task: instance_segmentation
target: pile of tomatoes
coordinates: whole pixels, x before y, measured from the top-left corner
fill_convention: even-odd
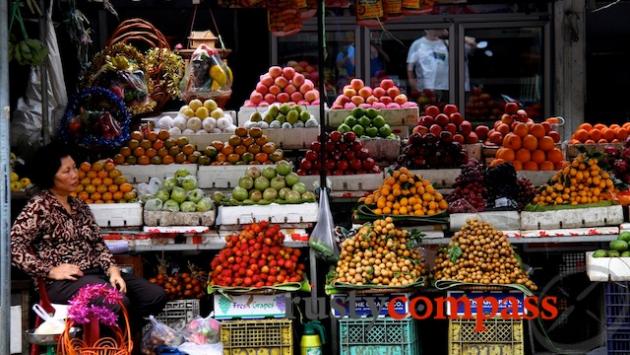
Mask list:
[[[300,249],[293,249],[282,246],[285,238],[278,225],[272,225],[266,222],[247,225],[239,234],[231,235],[226,238],[226,247],[217,254],[211,263],[212,272],[210,278],[211,284],[226,287],[258,287],[271,286],[291,282],[298,282],[303,281],[305,265],[298,262],[301,253]]]

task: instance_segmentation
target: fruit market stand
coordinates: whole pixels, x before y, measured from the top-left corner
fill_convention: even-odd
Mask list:
[[[59,137],[80,152],[78,189],[71,196],[89,204],[108,247],[117,255],[139,255],[149,266],[140,271],[165,289],[170,302],[156,319],[196,346],[220,343],[225,355],[262,349],[271,353],[296,354],[300,335],[302,351],[318,350],[322,353],[439,353],[462,354],[473,352],[535,353],[533,321],[511,320],[494,318],[488,321],[489,333],[473,331],[473,324],[456,313],[448,321],[391,318],[391,314],[371,314],[370,296],[389,301],[394,296],[492,293],[497,297],[559,294],[562,312],[571,307],[569,296],[553,288],[551,268],[562,265],[584,276],[577,286],[606,284],[604,318],[610,321],[609,297],[630,301],[630,293],[607,281],[630,281],[630,234],[627,229],[630,175],[630,123],[612,126],[581,124],[570,137],[562,137],[564,118],[533,119],[524,104],[511,100],[500,106],[498,118],[488,126],[467,120],[456,104],[418,103],[405,94],[405,88],[389,77],[372,83],[349,77],[336,97],[327,97],[326,81],[298,64],[280,63],[261,73],[247,99],[229,111],[224,100],[232,94],[233,73],[212,39],[187,49],[188,63],[167,45],[143,53],[129,41],[116,42],[115,37],[94,57],[81,91],[70,103],[60,124]],[[270,33],[284,36],[297,30],[290,21],[318,10],[318,72],[324,73],[323,1],[307,2],[300,8],[268,5]],[[30,195],[30,180],[18,174],[19,162],[11,158],[11,174],[7,178],[15,202]],[[153,327],[145,329],[148,340],[135,345],[152,354],[159,345],[179,347]],[[309,331],[318,327],[294,319],[295,310],[312,320],[324,313],[328,342]],[[558,350],[566,336],[551,340],[553,326],[544,325],[545,350]],[[576,258],[551,265],[550,253],[577,254]],[[629,343],[608,332],[608,349]],[[358,304],[332,304],[347,294],[361,298]],[[8,261],[8,230],[3,222],[3,259]],[[421,2],[404,2],[410,14],[422,11]],[[608,325],[575,323],[586,329],[606,330]],[[335,313],[355,307],[359,318]],[[223,322],[221,331],[208,328],[216,320]],[[161,110],[169,99],[177,111]],[[139,70],[152,75],[130,79]],[[576,328],[564,323],[560,328],[568,332]],[[409,302],[402,302],[403,312],[409,312]]]

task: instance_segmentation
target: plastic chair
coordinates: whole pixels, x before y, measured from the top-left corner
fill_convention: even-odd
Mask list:
[[[54,314],[55,310],[50,301],[47,293],[46,286],[44,279],[38,277],[37,282],[37,287],[39,295],[39,303],[45,311],[50,314]],[[30,344],[30,355],[37,355],[41,354],[42,350],[41,346],[34,344]],[[36,316],[35,321],[35,329],[41,324],[43,320],[38,316]]]

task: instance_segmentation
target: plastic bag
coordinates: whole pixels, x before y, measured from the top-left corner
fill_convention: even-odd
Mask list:
[[[184,90],[182,90],[182,99],[188,102],[194,99],[204,100],[227,96],[231,95],[231,90],[233,79],[232,71],[221,58],[217,49],[210,48],[206,45],[202,43],[193,53],[190,61],[187,67],[185,78],[182,82],[184,86]]]
[[[220,339],[220,322],[212,318],[213,314],[212,312],[208,317],[204,318],[198,316],[187,325],[184,331],[185,337],[187,341],[200,345],[217,343]]]
[[[143,335],[142,348],[143,354],[154,354],[154,349],[161,345],[176,346],[180,345],[183,341],[183,337],[174,330],[165,324],[155,319],[155,316],[149,316],[150,326],[149,330]]]
[[[223,355],[223,343],[205,344],[201,345],[192,343],[190,342],[186,342],[178,347],[179,351],[184,351],[190,355]]]
[[[153,197],[159,190],[162,186],[162,179],[155,177],[151,177],[148,183],[142,183],[137,185],[137,192],[140,199],[144,201],[145,200]]]
[[[328,188],[320,188],[320,193],[318,217],[318,221],[313,230],[309,242],[309,246],[314,249],[318,257],[319,257],[326,261],[332,262],[337,260],[339,255],[339,250],[334,238],[335,232],[335,227],[328,198]]]

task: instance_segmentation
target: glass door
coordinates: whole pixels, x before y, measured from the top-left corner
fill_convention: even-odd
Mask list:
[[[539,25],[499,24],[490,26],[486,24],[467,24],[461,26],[459,47],[460,51],[459,65],[460,73],[459,80],[460,92],[464,92],[463,98],[466,118],[478,122],[493,122],[501,117],[505,102],[514,101],[520,104],[533,120],[542,120],[545,115],[545,107],[548,91],[544,88],[548,84],[545,71],[546,64],[545,35],[545,28],[543,24]]]

